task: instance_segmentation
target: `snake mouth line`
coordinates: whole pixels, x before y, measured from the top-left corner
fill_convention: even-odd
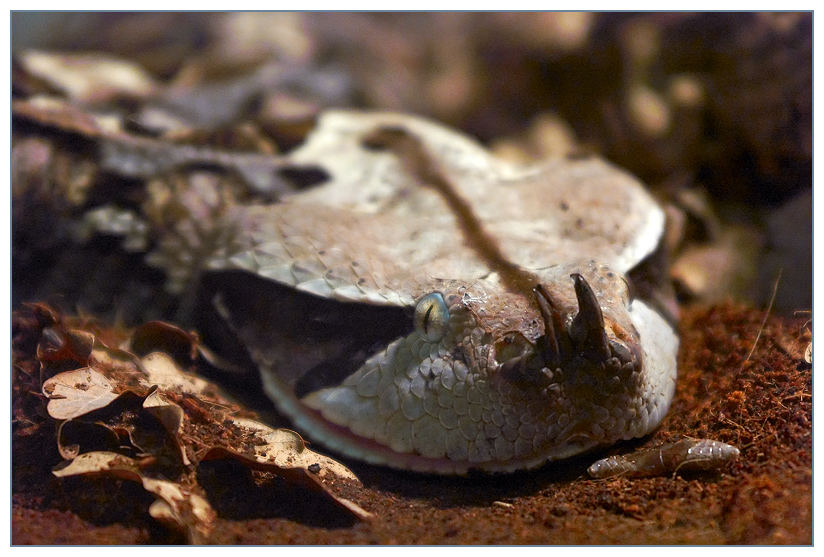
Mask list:
[[[548,443],[544,450],[538,450],[529,455],[505,460],[495,459],[476,462],[467,460],[454,460],[447,457],[429,457],[414,453],[398,452],[379,442],[357,435],[347,427],[331,422],[324,418],[321,412],[301,404],[302,408],[300,413],[294,415],[295,425],[309,433],[312,438],[332,450],[373,464],[425,474],[457,474],[461,475],[476,471],[484,473],[505,473],[521,470],[535,469],[551,461],[563,459],[594,448],[599,444],[591,439],[579,438],[566,444]]]

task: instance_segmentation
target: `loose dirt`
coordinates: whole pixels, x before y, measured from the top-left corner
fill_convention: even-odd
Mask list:
[[[444,478],[405,473],[344,460],[365,484],[343,494],[374,514],[372,521],[357,521],[324,499],[267,474],[252,472],[231,461],[202,464],[198,476],[220,518],[210,541],[217,544],[806,544],[812,543],[812,368],[803,358],[812,334],[804,319],[769,318],[750,357],[763,317],[763,311],[728,304],[685,309],[681,323],[682,340],[676,401],[661,427],[651,437],[594,454],[548,465],[537,471],[498,476]],[[49,470],[60,461],[52,430],[44,426],[33,431],[15,427],[12,466],[12,544],[156,544],[183,543],[185,539],[152,520],[146,512],[153,498],[134,483],[108,478],[54,478]],[[585,469],[595,458],[678,439],[684,436],[707,437],[734,444],[741,449],[741,458],[721,472],[658,478],[591,480]]]

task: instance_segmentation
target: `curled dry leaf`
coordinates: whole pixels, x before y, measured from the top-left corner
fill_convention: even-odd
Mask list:
[[[216,390],[212,384],[181,370],[170,356],[161,352],[154,352],[142,358],[142,362],[152,384],[160,386],[144,400],[144,407],[159,419],[179,445],[184,463],[189,461],[182,439],[184,429],[189,445],[194,449],[205,444],[213,445],[200,460],[234,458],[253,468],[271,472],[323,494],[344,509],[361,519],[371,518],[371,514],[353,502],[335,494],[333,490],[336,480],[360,483],[352,472],[337,461],[308,449],[299,434],[285,429],[274,429],[254,420],[228,416],[224,411],[216,414],[201,410],[197,411],[196,421],[219,423],[226,436],[204,436],[199,432],[186,429],[186,412],[193,412],[202,405],[188,404],[185,411],[171,399],[173,395],[164,396],[163,391],[194,396],[195,400],[210,406],[227,402],[208,394]],[[217,439],[221,442],[221,446],[214,446]]]
[[[197,465],[208,452],[209,458],[233,458],[252,468],[268,471],[324,495],[361,520],[372,516],[354,503],[333,493],[336,481],[358,482],[353,473],[339,463],[306,448],[301,436],[291,431],[275,430],[255,421],[231,417],[246,410],[228,400],[215,385],[181,369],[182,364],[165,352],[152,351],[141,358],[129,351],[109,347],[99,339],[107,333],[91,326],[85,331],[76,319],[57,317],[45,321],[36,344],[32,342],[30,350],[37,353],[41,365],[53,361],[63,367],[75,364],[83,367],[58,373],[41,385],[48,400],[47,412],[52,418],[59,420],[57,446],[62,457],[71,461],[54,473],[59,477],[81,474],[101,474],[139,481],[160,499],[149,509],[151,516],[185,530],[191,542],[205,542],[215,515],[202,496],[197,480]],[[159,347],[175,352],[179,360],[197,362],[197,337],[169,324],[155,323],[142,327],[130,344],[112,336],[112,341],[144,353]],[[106,407],[104,415],[90,413]]]
[[[774,329],[772,334],[774,342],[789,356],[798,362],[803,362],[807,364],[812,364],[812,334],[807,322],[800,330],[789,328],[784,328]]]
[[[118,59],[100,54],[50,53],[41,51],[27,50],[17,55],[17,60],[26,71],[63,92],[71,98],[83,102],[97,102],[107,100],[115,96],[145,97],[157,89],[154,80],[137,65],[122,59]]]
[[[143,407],[163,424],[164,427],[173,439],[180,452],[181,461],[188,467],[191,463],[181,442],[181,430],[185,414],[182,408],[162,395],[156,388],[146,398],[143,403]]]
[[[123,390],[130,389],[143,395],[147,394],[149,385],[145,378],[145,373],[142,369],[140,360],[132,354],[121,349],[108,347],[96,338],[94,347],[89,358],[89,365],[102,372],[105,370],[106,376],[113,380]]]
[[[142,366],[147,376],[147,381],[153,385],[157,385],[160,389],[193,394],[202,394],[207,391],[215,391],[214,385],[194,375],[185,372],[178,367],[173,358],[163,352],[152,352],[141,359]]]
[[[178,525],[184,528],[191,543],[202,543],[206,541],[214,525],[217,515],[204,496],[178,483],[153,478],[141,477],[142,482],[145,489],[160,497],[165,506],[160,509],[154,503],[149,511],[154,518],[170,521],[172,525]],[[199,492],[199,487],[195,487]]]
[[[212,366],[224,372],[239,374],[244,373],[244,367],[222,357],[200,342],[199,336],[194,331],[187,331],[172,324],[161,321],[150,321],[140,326],[133,332],[128,344],[128,349],[135,354],[142,357],[153,352],[163,352],[169,355],[180,365],[186,366],[200,357]]]
[[[242,418],[234,418],[231,423],[245,433],[255,437],[251,445],[230,445],[212,448],[205,456],[203,460],[222,458],[228,456],[260,470],[272,472],[307,486],[328,496],[337,504],[361,519],[370,519],[373,515],[353,502],[334,493],[334,483],[339,480],[361,484],[353,472],[337,461],[308,449],[300,435],[293,431],[281,428],[274,429],[254,420]]]
[[[760,241],[757,231],[744,227],[730,228],[716,238],[712,243],[692,245],[684,249],[673,262],[670,273],[677,286],[683,294],[707,302],[716,302],[730,297],[741,298],[746,294],[746,285],[750,283],[755,271],[757,258],[761,252]]]
[[[129,350],[141,357],[154,351],[162,351],[171,355],[178,361],[184,360],[188,362],[197,358],[197,348],[199,341],[197,335],[174,325],[160,321],[150,321],[138,327],[132,334],[129,341]]]
[[[36,357],[41,361],[73,360],[80,362],[87,362],[92,352],[95,338],[93,334],[79,329],[72,329],[66,330],[59,327],[47,327],[42,332],[41,340],[37,347]]]
[[[105,474],[140,482],[146,490],[160,498],[164,504],[149,510],[152,516],[165,521],[185,532],[191,543],[203,543],[207,541],[217,516],[197,486],[189,487],[166,480],[146,476],[134,459],[113,452],[97,451],[82,454],[63,467],[53,470],[53,474],[58,477]]]
[[[106,406],[118,397],[115,389],[105,376],[90,367],[86,367],[61,373],[49,379],[43,384],[42,391],[49,399],[47,410],[50,416],[56,419],[72,419]]]
[[[255,446],[255,460],[260,463],[269,464],[282,468],[303,468],[307,469],[316,465],[320,467],[318,475],[322,476],[329,473],[343,479],[358,481],[353,472],[337,461],[308,449],[302,437],[294,431],[282,428],[274,429],[254,420],[242,418],[236,418],[231,421],[235,425],[252,433],[267,443]]]
[[[73,422],[69,421],[65,421],[60,424],[57,431],[58,445],[58,451],[61,457],[67,460],[72,460],[78,456],[80,452],[80,446],[77,444],[68,444],[63,441],[63,430],[65,425]]]

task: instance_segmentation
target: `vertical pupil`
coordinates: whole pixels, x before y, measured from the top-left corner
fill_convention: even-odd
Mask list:
[[[428,307],[424,316],[423,322],[424,330],[425,333],[428,333],[428,327],[430,315],[434,307],[434,303],[430,303]]]

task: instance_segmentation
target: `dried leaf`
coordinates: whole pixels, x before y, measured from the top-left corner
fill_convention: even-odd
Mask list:
[[[117,398],[118,394],[106,377],[91,367],[85,367],[78,369],[61,373],[47,380],[43,385],[42,391],[50,399],[47,408],[49,415],[56,419],[70,419],[78,417],[100,408],[104,407]]]
[[[353,502],[334,493],[334,483],[339,480],[361,484],[353,472],[337,461],[306,448],[305,442],[296,432],[286,429],[274,429],[254,420],[234,417],[232,424],[255,437],[251,449],[243,450],[236,443],[238,439],[231,439],[228,445],[212,448],[202,460],[230,457],[241,461],[257,469],[272,472],[303,484],[329,497],[337,504],[360,519],[370,519],[373,515]]]
[[[46,304],[42,303],[24,303],[23,306],[31,312],[33,317],[43,326],[51,325],[60,321],[60,316],[58,312]]]
[[[78,457],[63,466],[59,466],[51,472],[57,477],[67,477],[76,475],[89,474],[112,471],[120,478],[132,480],[139,480],[141,476],[138,464],[132,459],[116,453],[103,451],[96,451],[78,455]]]
[[[119,343],[118,337],[87,323],[90,330],[65,328],[67,323],[81,325],[84,320],[53,315],[30,344],[32,352],[38,345],[44,362],[55,358],[62,364],[87,359],[88,366],[59,373],[43,384],[42,391],[49,399],[47,410],[52,419],[65,420],[58,426],[57,445],[61,456],[73,462],[54,472],[57,477],[81,474],[100,474],[141,481],[145,489],[157,495],[160,500],[149,509],[152,516],[185,531],[191,542],[205,542],[215,516],[198,487],[196,466],[206,452],[209,458],[234,458],[253,468],[268,471],[327,496],[342,508],[360,518],[372,516],[354,503],[335,495],[333,489],[336,481],[358,482],[351,471],[329,458],[306,449],[300,436],[288,430],[275,430],[255,421],[228,417],[244,410],[225,399],[215,385],[186,371],[166,352],[152,352],[140,359],[129,351],[109,347],[101,341],[98,334]],[[140,329],[131,344],[147,350],[156,345],[165,345],[182,359],[197,357],[196,336],[166,323],[150,323]],[[93,415],[89,413],[105,407],[107,412]]]
[[[172,357],[163,352],[153,352],[142,358],[141,362],[147,376],[148,384],[157,385],[160,389],[193,394],[202,394],[207,391],[215,391],[214,386],[207,381],[181,370]]]
[[[73,360],[83,364],[87,363],[94,344],[94,335],[88,332],[76,329],[65,330],[61,327],[48,327],[42,331],[41,341],[38,345],[36,356],[41,362],[48,361]]]
[[[230,456],[256,468],[270,471],[323,493],[344,509],[361,519],[370,518],[371,514],[349,501],[334,494],[329,484],[339,480],[360,483],[354,473],[337,461],[306,448],[304,441],[297,433],[286,429],[274,429],[254,420],[227,416],[222,413],[218,415],[197,411],[197,419],[218,422],[227,433],[224,445],[211,449],[201,460],[205,460]],[[210,383],[182,371],[170,356],[161,352],[154,352],[144,357],[142,361],[152,383],[160,385],[160,388],[196,396],[214,388]],[[182,429],[185,425],[185,411],[157,389],[144,400],[144,407],[159,419],[178,443],[181,438]],[[214,441],[213,437],[203,439],[195,432],[189,432],[187,437],[198,444]],[[190,462],[184,447],[179,445],[184,463]],[[255,440],[250,447],[248,437],[253,436]]]
[[[130,390],[142,396],[146,396],[151,386],[142,367],[141,361],[134,355],[124,350],[108,347],[96,338],[94,347],[89,358],[89,365],[107,376],[113,383],[118,393]]]
[[[283,468],[308,468],[315,465],[320,466],[320,476],[329,473],[347,480],[358,481],[356,476],[346,467],[337,461],[308,449],[302,437],[297,433],[291,430],[281,428],[275,429],[257,421],[243,418],[234,418],[233,424],[245,429],[266,441],[266,444],[255,446],[255,458],[259,463],[270,464]]]
[[[67,460],[71,460],[77,457],[80,452],[80,446],[77,444],[68,444],[63,439],[64,426],[68,423],[73,423],[69,421],[64,421],[59,425],[57,433],[58,451],[61,457]]]
[[[163,424],[164,428],[169,432],[178,447],[180,451],[181,460],[184,465],[190,465],[191,463],[182,444],[180,436],[185,414],[182,408],[162,395],[158,390],[153,390],[146,398],[143,403],[143,407]]]
[[[306,448],[304,440],[294,431],[282,428],[274,429],[254,420],[242,418],[229,418],[244,442],[240,443],[233,439],[222,445],[213,447],[203,460],[222,458],[228,453],[258,468],[264,468],[272,470],[298,470],[307,469],[311,466],[318,471],[328,458]],[[358,481],[354,474],[341,464],[333,461],[336,466],[329,466],[327,470],[344,479]]]
[[[649,477],[684,472],[707,471],[719,471],[738,458],[741,452],[737,447],[715,440],[705,439],[685,438],[678,441],[653,447],[639,449],[631,453],[606,457],[595,462],[587,469],[591,477],[602,479],[616,476],[633,477]]]
[[[142,482],[145,489],[161,498],[165,506],[159,508],[153,504],[154,510],[150,507],[149,512],[153,517],[168,521],[184,529],[188,536],[190,543],[198,544],[206,542],[215,522],[217,515],[204,496],[179,484],[164,480],[142,477]]]
[[[89,359],[92,363],[109,368],[128,371],[140,371],[140,360],[134,355],[127,351],[107,346],[97,338],[95,344]]]
[[[140,326],[132,333],[129,343],[129,348],[132,352],[141,357],[156,351],[162,351],[173,357],[176,361],[189,363],[197,357],[199,340],[196,334],[188,332],[174,325],[160,321],[150,321]]]
[[[107,100],[115,96],[145,97],[154,92],[157,87],[153,79],[138,66],[130,62],[101,54],[52,53],[30,50],[17,54],[17,60],[25,70],[67,94],[71,98],[85,102],[97,102]]]
[[[186,533],[191,543],[203,543],[207,541],[217,515],[203,495],[196,492],[197,488],[188,488],[173,482],[145,476],[137,461],[116,453],[101,451],[82,454],[63,467],[53,470],[53,474],[58,477],[66,477],[80,475],[109,475],[133,481],[140,481],[144,488],[160,498],[166,506],[155,507],[153,515],[165,520]]]
[[[711,243],[691,245],[682,252],[673,263],[670,270],[670,275],[683,293],[707,303],[720,301],[730,298],[740,298],[744,296],[755,272],[758,259],[762,253],[759,236],[756,230],[745,227],[729,227]]]

